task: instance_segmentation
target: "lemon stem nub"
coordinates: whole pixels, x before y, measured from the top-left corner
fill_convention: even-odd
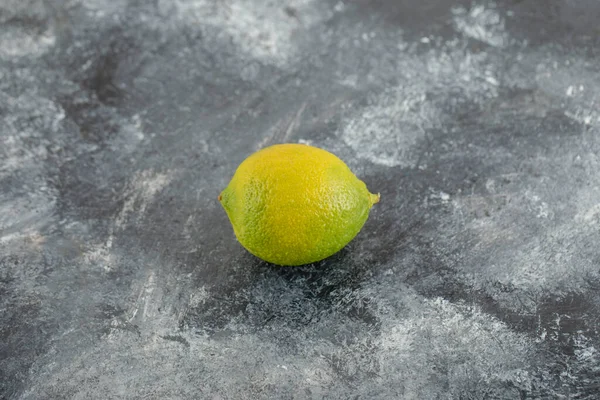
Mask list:
[[[370,192],[370,200],[372,205],[378,203],[380,200],[380,193],[376,194],[371,194]]]

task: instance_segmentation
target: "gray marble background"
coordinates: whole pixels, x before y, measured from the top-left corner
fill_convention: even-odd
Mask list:
[[[598,399],[600,387],[600,4],[597,0],[501,0],[497,1],[395,0],[0,0],[0,399]],[[382,198],[360,235],[340,253],[313,266],[278,268],[252,257],[239,245],[216,198],[242,160],[258,148],[281,142],[309,143],[336,153]]]

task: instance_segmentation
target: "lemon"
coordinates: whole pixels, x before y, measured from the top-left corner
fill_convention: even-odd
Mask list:
[[[355,237],[366,222],[370,209],[380,198],[379,194],[371,194],[364,183],[355,176],[344,162],[330,152],[304,144],[281,144],[271,146],[254,153],[240,164],[227,187],[218,197],[230,220],[235,234],[239,241],[249,252],[266,261],[280,265],[303,265],[321,260],[339,251]]]

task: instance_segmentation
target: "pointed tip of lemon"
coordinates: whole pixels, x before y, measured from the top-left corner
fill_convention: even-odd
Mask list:
[[[379,202],[381,197],[380,193],[375,194],[369,193],[371,204],[372,205],[373,205]]]

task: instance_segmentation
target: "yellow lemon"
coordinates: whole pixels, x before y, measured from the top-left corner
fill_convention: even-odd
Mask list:
[[[266,261],[280,265],[300,265],[319,261],[339,251],[357,235],[366,221],[371,207],[380,200],[380,196],[370,193],[365,184],[355,176],[344,162],[334,155],[322,149],[300,144],[280,144],[263,149],[253,154],[241,163],[226,189],[218,197],[232,224],[234,232],[239,241],[249,252]]]

